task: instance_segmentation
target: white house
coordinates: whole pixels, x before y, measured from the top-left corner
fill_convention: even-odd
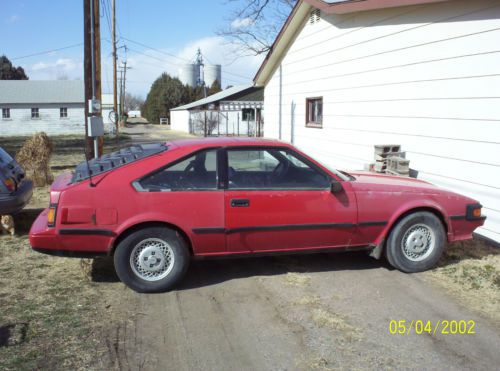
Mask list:
[[[84,81],[56,80],[58,81],[4,80],[0,82],[0,109],[2,115],[0,119],[0,136],[28,135],[43,131],[49,134],[80,134],[85,132],[84,105]]]
[[[263,89],[254,87],[252,83],[248,85],[235,86],[189,104],[175,108],[170,110],[171,129],[202,135],[211,135],[262,136],[263,132],[263,122],[262,118],[263,106]]]
[[[334,167],[349,169],[362,169],[364,165],[373,161],[373,145],[389,143],[401,144],[419,178],[477,199],[484,205],[483,212],[489,217],[478,233],[500,243],[500,0],[405,0],[383,1],[375,0],[343,1],[299,0],[254,79],[256,86],[265,87],[264,102],[266,109],[266,136],[289,141]]]

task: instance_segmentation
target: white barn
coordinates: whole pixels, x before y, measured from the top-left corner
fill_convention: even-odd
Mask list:
[[[477,199],[484,205],[483,212],[488,218],[483,228],[478,229],[479,234],[500,243],[500,0],[405,0],[383,1],[374,0],[344,1],[299,0],[254,79],[256,86],[265,87],[264,102],[266,109],[266,136],[289,141],[326,163],[338,168],[361,169],[373,160],[373,145],[389,143],[401,144],[412,169],[418,173],[417,177]]]
[[[85,132],[84,103],[84,81],[74,80],[39,81],[27,80],[2,80],[0,84],[0,109],[1,113],[0,122],[0,135],[7,136],[29,135],[43,131],[50,135],[59,134],[81,134]]]

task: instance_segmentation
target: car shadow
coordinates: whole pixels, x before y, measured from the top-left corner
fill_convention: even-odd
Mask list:
[[[364,252],[345,252],[341,253],[321,253],[305,255],[272,256],[262,257],[236,258],[197,260],[192,261],[186,275],[176,290],[187,290],[219,284],[230,280],[260,276],[275,276],[290,273],[303,273],[332,272],[346,270],[368,270],[381,268],[392,269],[385,260],[376,260],[370,257]],[[118,282],[119,280],[114,270],[112,258],[95,258],[92,263],[92,268],[90,274],[93,282]]]
[[[34,208],[30,209],[24,209],[13,215],[14,217],[16,235],[20,236],[24,236],[28,234],[32,224],[38,216],[44,209],[42,208]]]

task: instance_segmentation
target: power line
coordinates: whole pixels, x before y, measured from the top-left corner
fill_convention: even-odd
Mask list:
[[[110,16],[110,11],[108,5],[109,7],[109,2],[106,4],[105,0],[101,0],[101,4],[104,11],[103,12],[107,22],[108,28],[110,35],[112,34]]]
[[[187,63],[185,62],[191,63],[192,61],[161,50],[145,44],[140,42],[135,41],[128,38],[123,37],[123,39],[128,41],[132,43],[155,51],[161,54],[167,55],[167,56],[181,60],[185,63]],[[251,80],[252,78],[250,77],[241,75],[226,71],[226,69],[224,69],[224,73],[227,74],[238,77]],[[209,63],[214,64],[205,56],[204,57]],[[224,67],[226,66],[221,66]]]
[[[176,59],[180,60],[184,62],[190,62],[188,59],[182,58],[175,55],[161,50],[147,45],[130,39],[125,37],[122,37],[123,39],[128,41],[134,44],[153,50],[161,54],[163,54]]]
[[[79,44],[75,44],[63,47],[35,53],[23,56],[12,58],[9,59],[11,60],[15,60],[27,58],[40,55],[49,54],[55,52],[72,48],[80,46],[83,46],[83,43],[77,43]]]
[[[129,48],[129,50],[133,52],[156,60],[170,65],[173,66],[181,67],[183,65],[172,62],[164,60],[155,56],[152,56],[136,50],[134,49]],[[230,82],[238,84],[242,84],[248,78],[242,78],[238,76],[236,79],[234,77],[230,78],[224,78],[229,82]],[[165,69],[165,66],[160,66],[162,65],[155,64],[148,62],[142,62],[140,63],[148,64],[155,67]],[[244,80],[242,81],[237,81],[239,80]]]

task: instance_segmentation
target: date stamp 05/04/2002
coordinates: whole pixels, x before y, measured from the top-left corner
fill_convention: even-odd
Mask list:
[[[426,321],[422,320],[391,320],[388,327],[389,333],[395,335],[408,335],[412,333],[419,335],[424,334],[429,334],[434,335],[438,334],[445,335],[466,335],[475,334],[475,326],[476,324],[474,320],[438,320],[434,322],[429,320]]]

